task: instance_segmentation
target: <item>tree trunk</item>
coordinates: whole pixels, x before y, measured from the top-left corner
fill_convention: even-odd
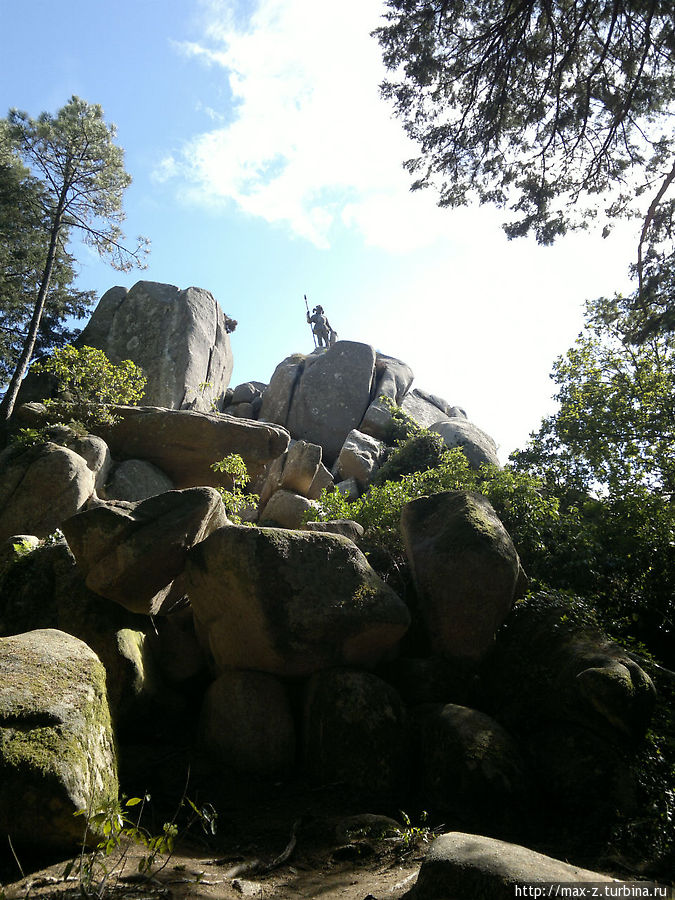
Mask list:
[[[57,208],[51,232],[48,253],[31,321],[20,358],[10,381],[5,395],[0,405],[0,425],[6,424],[12,415],[22,380],[27,370],[32,357],[43,312],[49,288],[56,252],[57,241],[62,227],[63,213],[63,196]]]

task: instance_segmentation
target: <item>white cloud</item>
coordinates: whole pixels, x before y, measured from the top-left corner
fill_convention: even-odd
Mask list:
[[[369,34],[379,24],[382,0],[343,0],[339,6],[319,0],[261,0],[248,17],[236,16],[230,3],[211,0],[204,4],[205,16],[203,41],[176,43],[177,50],[227,74],[233,109],[225,110],[227,122],[190,139],[179,154],[163,161],[160,171],[179,173],[190,183],[190,199],[207,204],[234,201],[241,210],[271,222],[285,224],[296,234],[326,248],[334,228],[346,226],[360,231],[367,243],[395,250],[424,245],[449,232],[448,215],[437,211],[431,196],[409,195],[408,178],[400,162],[415,152],[377,91],[384,74],[378,44]]]

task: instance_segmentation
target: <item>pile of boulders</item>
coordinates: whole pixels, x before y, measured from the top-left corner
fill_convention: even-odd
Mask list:
[[[221,394],[227,414],[201,408],[184,384],[165,407],[116,408],[116,421],[87,435],[53,422],[67,418],[67,409],[31,401],[17,410],[18,424],[47,429],[34,447],[13,443],[0,454],[0,830],[18,840],[63,846],[82,836],[71,814],[105,804],[117,791],[114,745],[154,716],[179,715],[197,750],[226,771],[276,778],[299,772],[320,784],[340,784],[366,798],[416,798],[470,827],[509,831],[535,796],[547,796],[551,810],[630,809],[630,753],[647,727],[655,690],[646,673],[583,621],[569,628],[566,605],[553,599],[516,601],[526,590],[526,578],[512,540],[485,497],[453,491],[412,501],[403,510],[401,529],[413,584],[404,599],[378,576],[358,545],[363,530],[351,522],[302,524],[324,489],[338,489],[353,498],[368,490],[385,449],[392,402],[463,450],[472,466],[497,462],[495,442],[442,399],[411,388],[411,369],[363,344],[341,341],[326,350],[286,358],[266,385],[254,381]],[[228,522],[218,489],[232,484],[212,465],[232,452],[242,455],[260,498],[257,527]],[[97,313],[124,348],[125,304],[156,301],[174,335],[177,318],[160,287],[142,283],[128,292],[107,293]],[[205,297],[172,289],[174,301],[198,306]],[[217,346],[227,328],[214,316],[209,339]],[[109,339],[92,319],[87,339]]]

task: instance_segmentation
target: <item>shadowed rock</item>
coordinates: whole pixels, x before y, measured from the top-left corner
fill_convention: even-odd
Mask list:
[[[402,511],[401,528],[407,556],[413,572],[419,602],[433,649],[457,658],[482,659],[493,644],[495,633],[513,605],[520,569],[519,558],[510,538],[485,496],[466,492],[444,492],[428,497],[421,497],[407,504]]]
[[[284,676],[302,676],[330,666],[348,664],[372,666],[399,641],[409,625],[409,613],[404,603],[377,576],[353,542],[337,535],[229,525],[219,529],[192,550],[186,572],[187,585],[199,635],[212,656],[216,671],[234,667],[256,669]]]
[[[111,501],[88,510],[64,523],[64,534],[90,589],[134,612],[156,614],[168,596],[173,580],[182,573],[189,549],[227,521],[220,495],[212,488],[205,487],[179,491],[170,491],[137,503]]]

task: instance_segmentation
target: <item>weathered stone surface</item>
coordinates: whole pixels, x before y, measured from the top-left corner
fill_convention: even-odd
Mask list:
[[[305,514],[317,506],[316,502],[290,491],[281,489],[275,492],[266,505],[260,519],[261,523],[267,523],[289,529],[297,529],[301,527]]]
[[[101,493],[102,497],[109,500],[140,501],[174,489],[173,483],[157,466],[143,460],[132,460],[123,461],[115,467],[112,476]]]
[[[276,677],[262,672],[237,670],[222,673],[209,687],[204,698],[199,728],[199,744],[209,757],[240,772],[262,776],[280,775],[292,767],[295,755],[295,730],[286,689]]]
[[[449,418],[445,412],[438,406],[428,399],[431,395],[418,389],[412,389],[405,397],[400,405],[403,410],[422,428],[429,428],[434,424],[440,421],[444,421]],[[445,405],[445,401],[440,401]]]
[[[188,550],[227,520],[218,491],[205,487],[179,491],[170,491],[137,503],[114,501],[89,509],[64,523],[64,534],[90,589],[134,612],[157,614],[166,599],[172,582],[183,570]]]
[[[334,487],[334,481],[332,475],[324,465],[320,463],[311,485],[306,495],[309,499],[318,500],[323,490],[332,490]]]
[[[287,422],[290,406],[297,383],[304,369],[306,357],[302,354],[295,354],[286,358],[276,367],[269,384],[264,393],[262,405],[259,415],[260,420],[286,426]]]
[[[419,601],[433,649],[458,658],[481,659],[493,645],[495,632],[513,605],[520,567],[519,559],[510,537],[487,500],[481,495],[464,492],[445,492],[411,501],[403,508],[401,527],[407,556],[412,568]]]
[[[258,382],[246,382],[236,386],[233,390],[233,392],[229,402],[232,404],[247,403],[253,403],[254,400],[262,395],[267,386]]]
[[[175,286],[140,280],[127,292],[124,288],[114,287],[104,295],[78,340],[78,344],[96,347],[103,350],[115,364],[129,358],[142,368],[148,380],[145,392],[145,403],[175,409],[186,406],[206,410],[210,409],[211,399],[219,400],[227,387],[232,373],[233,360],[225,317],[217,301],[208,291],[194,287],[181,290]]]
[[[10,834],[15,844],[38,844],[41,849],[70,850],[81,846],[84,827],[83,817],[74,817],[75,811],[86,811],[117,800],[118,790],[114,744],[105,690],[105,671],[93,651],[76,638],[56,630],[37,630],[29,633],[0,639],[0,828],[0,833]]]
[[[307,440],[320,445],[327,463],[332,464],[336,459],[348,433],[359,425],[370,402],[375,366],[375,350],[368,345],[354,342],[339,341],[314,360],[310,366],[306,366],[294,393],[286,425],[294,438]]]
[[[392,420],[391,410],[383,401],[376,399],[369,406],[361,422],[358,427],[361,432],[369,435],[380,441],[386,441]]]
[[[399,405],[412,384],[414,377],[412,370],[402,361],[378,352],[376,356],[376,378],[375,397],[385,396]]]
[[[524,775],[525,767],[519,750],[513,738],[493,719],[478,710],[455,704],[431,704],[418,710],[416,718],[416,733],[419,752],[419,762],[425,795],[436,808],[470,815],[479,822],[489,816],[493,826],[522,794],[525,783]]]
[[[316,444],[301,441],[292,442],[288,451],[281,479],[281,488],[307,497],[322,460],[322,448]]]
[[[388,796],[405,788],[408,757],[405,710],[401,699],[393,688],[371,673],[334,669],[316,674],[308,681],[304,706],[303,757],[308,773],[319,784],[341,782],[350,788],[369,795]]]
[[[109,448],[103,439],[91,433],[80,437],[69,428],[64,440],[55,440],[54,442],[65,446],[83,458],[95,476],[95,487],[97,491],[105,484],[112,466],[112,460]]]
[[[342,520],[312,521],[308,522],[303,526],[305,530],[312,531],[321,531],[341,535],[348,538],[356,543],[363,535],[364,531],[363,526],[352,520],[340,519]]]
[[[470,465],[476,469],[485,464],[500,466],[496,450],[496,444],[492,438],[476,426],[471,423],[460,418],[454,418],[442,422],[438,422],[431,426],[430,430],[441,435],[448,448],[460,447],[464,453]]]
[[[480,835],[452,832],[436,838],[424,859],[416,885],[409,895],[412,900],[445,900],[449,898],[489,898],[493,900],[513,900],[517,888],[529,883],[546,882],[588,884],[614,881],[609,876],[577,867],[518,845]]]
[[[67,519],[81,509],[94,491],[94,475],[83,458],[69,449],[48,442],[29,448],[13,445],[0,454],[0,541],[16,533],[30,533],[43,538],[51,533]]]
[[[357,499],[360,495],[361,491],[358,483],[356,479],[352,477],[343,481],[339,481],[334,488],[344,494],[347,499],[352,500]]]
[[[379,462],[383,449],[383,444],[371,437],[355,429],[350,431],[341,449],[337,462],[338,473],[341,480],[355,479],[361,490],[365,490],[379,467]]]
[[[108,702],[116,722],[129,721],[142,714],[157,688],[152,656],[146,644],[147,618],[134,615],[118,605],[88,590],[64,541],[57,544],[38,547],[31,552],[17,557],[12,564],[0,573],[0,636],[8,636],[45,628],[58,629],[82,640],[95,652],[106,670]]]
[[[371,666],[402,637],[410,622],[406,605],[380,580],[353,542],[336,535],[270,528],[224,527],[219,529],[192,549],[186,572],[188,591],[200,637],[210,649],[217,672],[229,668],[250,668],[285,676],[302,676],[330,666],[349,664]]]
[[[383,396],[400,405],[409,390],[413,380],[413,372],[406,364],[399,360],[377,352],[376,361],[376,384],[373,394],[374,398],[358,426],[358,430],[379,440],[386,440],[388,428],[391,422],[391,409],[379,399]]]
[[[213,463],[232,453],[241,455],[252,478],[261,473],[266,465],[285,451],[290,440],[288,433],[280,427],[221,415],[182,410],[172,410],[149,407],[115,407],[115,414],[121,417],[119,422],[101,432],[116,458],[123,459],[137,458],[151,462],[167,474],[178,488],[198,486],[229,486],[229,476],[214,472],[210,467]]]
[[[262,512],[273,493],[280,489],[283,472],[288,453],[286,452],[278,456],[268,465],[263,473],[258,478],[263,479],[262,486],[258,488],[259,498],[259,509]]]

